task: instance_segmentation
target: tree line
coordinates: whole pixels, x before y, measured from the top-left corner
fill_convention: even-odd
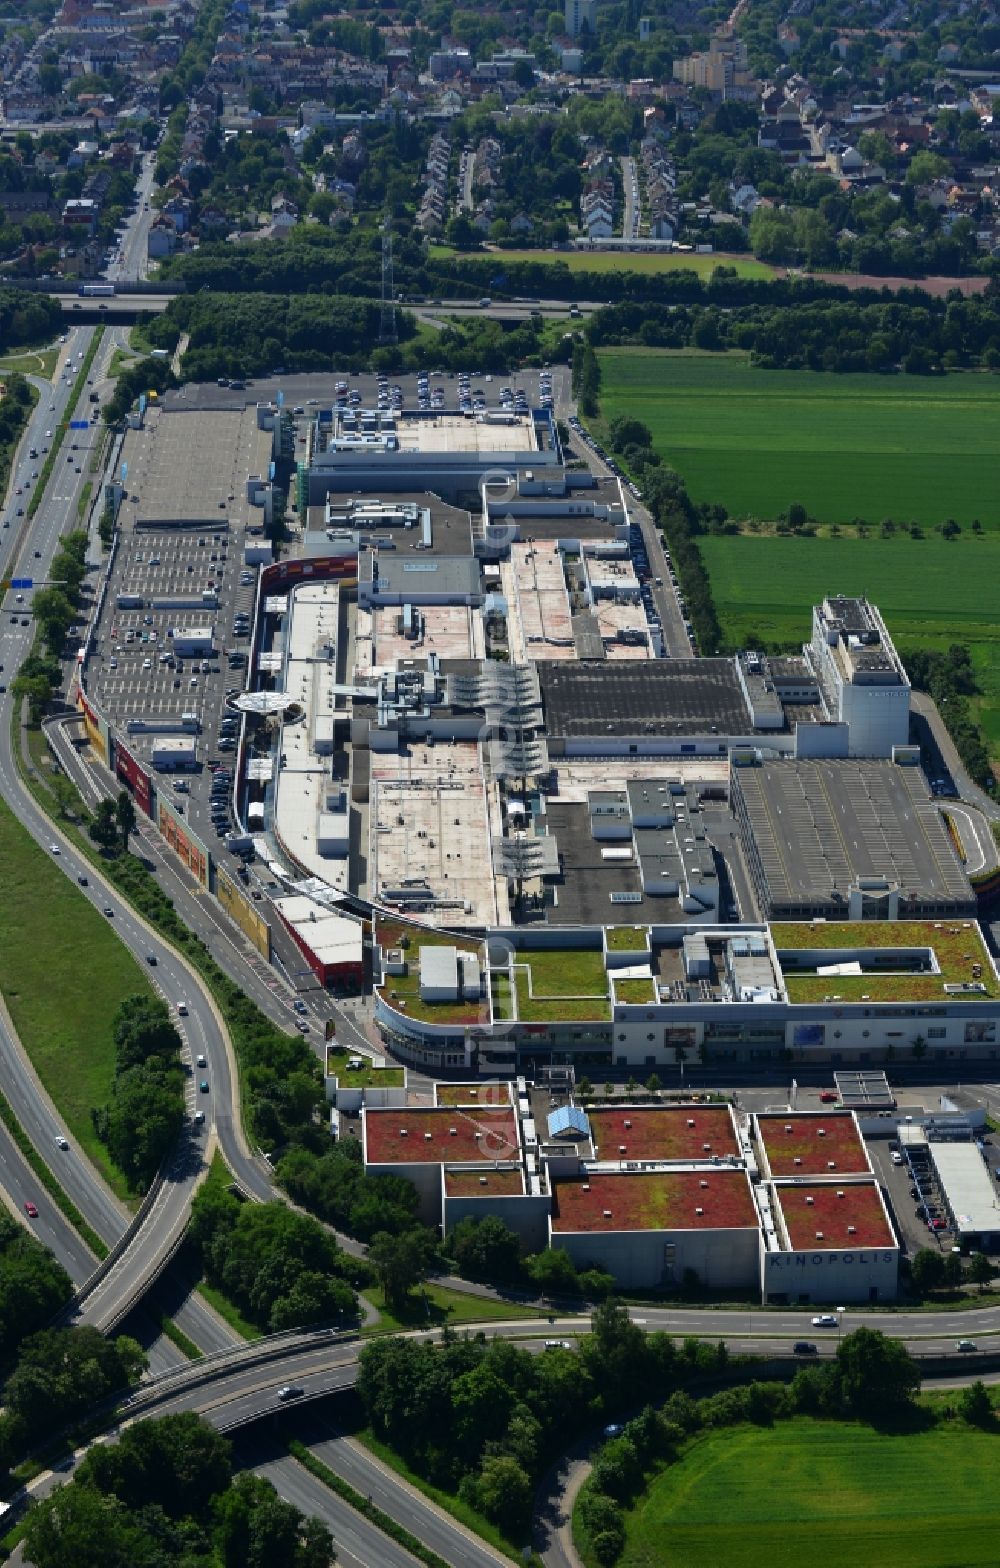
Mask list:
[[[6,378],[4,395],[0,402],[0,494],[6,494],[9,473],[15,450],[30,416],[35,400],[35,394],[29,382],[20,373],[15,373]]]
[[[105,1565],[109,1568],[330,1568],[335,1556],[331,1534],[319,1518],[305,1515],[279,1497],[272,1483],[251,1473],[235,1474],[230,1442],[192,1412],[139,1421],[125,1430],[115,1443],[91,1446],[70,1483],[59,1487],[29,1513],[25,1530],[25,1555],[38,1568],[65,1568],[69,1564]]]
[[[592,1536],[608,1535],[600,1561],[613,1562],[622,1545],[621,1506],[638,1492],[646,1465],[699,1428],[744,1420],[767,1420],[800,1411],[871,1420],[909,1407],[920,1373],[902,1344],[865,1328],[843,1338],[834,1363],[801,1370],[789,1386],[749,1381],[696,1404],[683,1389],[696,1378],[730,1373],[742,1384],[746,1372],[731,1367],[727,1349],[691,1338],[678,1345],[668,1334],[647,1332],[632,1320],[624,1304],[612,1298],[594,1309],[589,1332],[579,1338],[576,1354],[557,1346],[540,1357],[505,1340],[447,1336],[440,1348],[399,1337],[373,1342],[361,1351],[357,1393],[371,1429],[425,1479],[462,1497],[518,1544],[528,1523],[535,1486],[549,1463],[565,1448],[567,1432],[579,1433],[655,1401],[665,1401],[662,1417],[650,1411],[618,1441],[605,1444],[598,1459],[585,1514]]]
[[[189,343],[181,362],[185,380],[198,380],[262,374],[289,363],[302,370],[328,370],[357,354],[368,355],[379,337],[380,307],[378,300],[350,298],[344,291],[320,299],[301,295],[241,295],[236,293],[181,295],[168,307],[169,327],[189,333]],[[405,336],[414,330],[408,318],[401,323]],[[151,337],[159,344],[163,328],[151,330]]]
[[[906,658],[906,669],[914,686],[932,696],[969,776],[982,788],[994,791],[996,783],[990,764],[989,753],[967,700],[981,690],[967,647],[953,643],[945,652],[921,650],[909,653]]]
[[[963,368],[1000,369],[1000,288],[991,283],[984,294],[967,298],[954,293],[942,300],[909,291],[889,298],[862,291],[847,299],[802,300],[793,304],[763,303],[716,308],[714,302],[673,308],[630,301],[601,309],[592,316],[585,331],[594,347],[637,344],[647,347],[694,347],[707,351],[748,350],[754,363],[766,369],[807,369],[816,371],[933,374]]]
[[[9,287],[0,287],[0,351],[7,353],[12,348],[49,342],[60,330],[62,315],[61,306],[45,294]],[[11,396],[12,387],[9,380],[6,402]],[[2,194],[0,194],[0,208],[2,208]]]
[[[5,1474],[41,1444],[52,1439],[81,1420],[96,1405],[135,1386],[147,1364],[145,1354],[135,1340],[123,1334],[110,1339],[91,1327],[44,1328],[24,1339],[3,1388],[3,1411],[0,1415],[0,1471]]]
[[[258,1204],[240,1201],[232,1192],[210,1182],[203,1185],[194,1199],[188,1241],[200,1259],[209,1282],[219,1288],[250,1320],[269,1332],[356,1319],[358,1304],[352,1281],[371,1277],[363,1261],[342,1253],[331,1233],[309,1216],[296,1213],[280,1202]]]
[[[72,1295],[72,1284],[66,1272],[49,1251],[8,1214],[0,1212],[0,1361],[8,1362],[26,1337],[45,1326]]]
[[[620,1302],[608,1301],[593,1311],[590,1332],[580,1338],[576,1355],[558,1347],[539,1357],[509,1341],[448,1335],[440,1348],[399,1337],[371,1342],[361,1353],[357,1392],[371,1429],[425,1479],[460,1496],[492,1521],[519,1547],[528,1522],[534,1488],[548,1464],[565,1448],[567,1433],[579,1433],[645,1400],[662,1397],[717,1364],[717,1350],[693,1341],[679,1349],[666,1334],[645,1335]]]
[[[577,1516],[589,1540],[592,1555],[603,1568],[612,1568],[626,1545],[624,1510],[634,1504],[650,1477],[680,1460],[689,1441],[710,1430],[745,1423],[771,1427],[775,1421],[801,1415],[873,1422],[920,1420],[911,1400],[920,1383],[919,1370],[901,1342],[862,1327],[839,1342],[833,1362],[801,1368],[789,1383],[751,1379],[697,1400],[682,1388],[674,1391],[659,1410],[648,1404],[599,1450],[590,1475],[579,1497]],[[961,1401],[962,1412],[969,1421],[982,1422],[982,1394],[993,1418],[988,1394],[980,1383],[978,1393]],[[717,1357],[718,1371],[725,1370],[726,1356]]]
[[[115,1054],[111,1097],[104,1106],[91,1108],[91,1118],[97,1134],[134,1191],[147,1188],[178,1137],[184,1122],[184,1073],[180,1055],[182,1040],[166,1005],[160,998],[139,993],[123,1000],[115,1016],[113,1031]],[[125,804],[135,817],[130,797],[125,793]]]
[[[39,723],[62,680],[60,659],[65,649],[69,633],[82,603],[84,584],[88,569],[86,559],[88,538],[85,530],[75,530],[62,539],[52,561],[50,572],[50,586],[36,590],[32,602],[32,612],[44,646],[34,645],[31,652],[21,663],[11,689],[16,698],[27,698],[32,723]]]
[[[616,456],[628,469],[642,488],[643,501],[661,530],[684,594],[689,618],[701,653],[712,654],[721,650],[723,638],[712,594],[710,580],[696,537],[703,530],[702,511],[691,499],[680,474],[663,464],[653,445],[651,432],[643,422],[631,417],[617,417],[608,422],[609,439]]]

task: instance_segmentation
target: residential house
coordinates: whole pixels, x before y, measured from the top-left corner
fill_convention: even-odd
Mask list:
[[[150,260],[158,260],[172,254],[176,248],[178,239],[178,232],[172,218],[162,213],[150,225],[147,236],[147,254]]]

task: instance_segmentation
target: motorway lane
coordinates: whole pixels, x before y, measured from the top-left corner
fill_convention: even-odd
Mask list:
[[[144,856],[155,866],[157,878],[171,898],[185,923],[208,944],[214,958],[277,1026],[289,1032],[296,1018],[291,1006],[296,992],[292,980],[286,985],[228,920],[215,900],[206,896],[175,857],[167,852],[160,836],[150,822],[140,819],[139,832]],[[88,802],[94,802],[116,786],[99,763],[84,761],[58,724],[49,725],[49,734],[63,767]],[[344,1045],[371,1054],[372,1043],[357,1027],[347,1013],[324,994],[319,997],[305,995],[312,1026],[310,1040],[318,1055],[322,1050],[322,1027],[327,1015],[335,1018],[338,1038]],[[264,1162],[256,1160],[242,1165],[240,1177],[253,1195],[265,1201],[272,1195],[272,1180]],[[296,963],[292,951],[284,947],[281,929],[275,929],[275,954],[285,950],[290,964]]]
[[[331,1427],[328,1436],[317,1438],[310,1432],[306,1440],[313,1453],[332,1470],[365,1496],[370,1492],[376,1505],[456,1568],[495,1568],[509,1559],[472,1534],[352,1439],[340,1435]]]
[[[126,1208],[97,1175],[89,1161],[72,1138],[26,1058],[5,1017],[0,1014],[0,1082],[21,1126],[87,1222],[108,1246],[112,1246],[125,1230],[128,1220]],[[65,1136],[70,1145],[68,1150],[59,1149],[56,1136]],[[0,771],[0,782],[7,800],[11,799]]]
[[[282,1357],[262,1363],[242,1365],[258,1352],[251,1346],[234,1359],[233,1370],[210,1382],[192,1383],[151,1405],[146,1387],[126,1403],[121,1416],[121,1425],[153,1415],[195,1411],[222,1431],[236,1431],[264,1417],[306,1410],[307,1402],[353,1385],[361,1343],[357,1339],[311,1338],[307,1344],[294,1340]],[[748,1323],[748,1312],[676,1312],[663,1309],[634,1308],[633,1319],[651,1328],[664,1326],[681,1335],[692,1321],[703,1337],[712,1342],[724,1337],[733,1352],[789,1355],[793,1342],[806,1332],[806,1314],[758,1313],[766,1319],[766,1337],[742,1333],[740,1325]],[[586,1319],[555,1318],[484,1324],[481,1330],[489,1337],[501,1335],[519,1340],[539,1352],[546,1337],[571,1337],[587,1330]],[[336,1468],[349,1463],[362,1467],[351,1471],[354,1484],[392,1515],[397,1504],[387,1483],[399,1480],[391,1474],[387,1480],[381,1469],[358,1445],[351,1444],[351,1459],[336,1454]],[[995,1310],[973,1309],[968,1313],[948,1314],[947,1335],[931,1335],[911,1341],[912,1350],[953,1354],[956,1337],[965,1336],[981,1316],[1000,1326]],[[890,1331],[901,1329],[905,1334],[914,1322],[919,1332],[933,1326],[933,1319],[921,1314],[853,1313],[845,1314],[844,1329],[869,1321]],[[278,1399],[278,1388],[291,1380],[303,1387],[303,1400],[290,1407]],[[975,1355],[968,1356],[969,1371],[964,1378],[949,1373],[945,1387],[960,1387],[980,1376]],[[837,1336],[809,1333],[824,1358],[836,1354]],[[45,1496],[60,1477],[48,1474],[29,1484],[32,1496]],[[469,1553],[473,1543],[490,1553],[486,1544],[465,1542],[456,1564],[463,1568],[480,1561]],[[333,1450],[324,1446],[336,1439],[321,1440],[320,1455],[333,1468]],[[407,1336],[430,1342],[440,1337],[433,1333]],[[780,1325],[786,1318],[793,1326],[784,1338]],[[485,1557],[483,1567],[495,1568],[495,1558]],[[191,1379],[203,1375],[198,1367],[190,1368]],[[997,1381],[997,1375],[986,1374],[985,1381]],[[318,1409],[310,1414],[317,1420],[323,1415]]]
[[[0,1124],[0,1200],[5,1200],[11,1212],[35,1238],[50,1250],[66,1270],[75,1286],[79,1286],[92,1273],[97,1261],[75,1229],[70,1224],[36,1176],[5,1128]],[[29,1219],[24,1210],[26,1201],[34,1202],[39,1211],[37,1219]]]
[[[419,1560],[353,1509],[294,1459],[286,1456],[253,1465],[254,1473],[270,1481],[282,1497],[306,1514],[319,1516],[332,1532],[339,1568],[416,1568]]]
[[[209,1061],[210,1081],[220,1100],[220,1137],[228,1154],[242,1155],[233,1122],[234,1084],[227,1051],[213,1008],[170,949],[139,926],[129,906],[97,883],[91,868],[56,831],[21,784],[14,760],[9,720],[10,693],[0,696],[0,790],[41,845],[61,842],[60,868],[69,876],[88,875],[90,886],[79,891],[98,906],[114,908],[118,933],[140,957],[151,951],[157,957],[161,987],[168,996],[186,998],[190,1010],[187,1031],[194,1052],[203,1051]],[[30,538],[18,552],[19,573],[42,578],[64,530],[75,520],[76,499],[84,480],[72,463],[73,479],[64,481],[57,461],[43,503],[30,526]],[[0,1062],[16,1112],[47,1161],[52,1164],[56,1133],[63,1131],[62,1123],[34,1075],[26,1072],[9,1033],[0,1032]],[[66,1189],[95,1231],[111,1245],[123,1233],[127,1217],[87,1163],[73,1147],[58,1168]],[[148,1229],[135,1253],[135,1269],[148,1270],[157,1237],[175,1232],[179,1218],[186,1214],[195,1174],[190,1161],[185,1166],[186,1181],[167,1183],[157,1226]],[[19,612],[16,627],[8,614],[0,636],[0,660],[10,678],[30,646],[33,626],[22,626]],[[48,407],[44,398],[31,419],[25,451],[47,427],[39,420],[63,418],[70,390],[64,376],[51,390]],[[84,354],[92,329],[69,332],[65,353]],[[9,566],[16,530],[4,530],[2,562]],[[59,1251],[70,1273],[81,1266],[62,1245]],[[220,1330],[212,1314],[209,1341],[216,1344]],[[32,460],[24,456],[15,465],[21,475]],[[127,1272],[119,1270],[114,1278],[123,1285]],[[36,548],[42,556],[39,564],[33,559]],[[214,1096],[205,1097],[207,1111]]]

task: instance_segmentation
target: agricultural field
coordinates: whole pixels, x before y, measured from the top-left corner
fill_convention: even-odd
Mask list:
[[[951,543],[933,533],[916,540],[903,533],[888,539],[733,535],[706,535],[699,540],[724,636],[729,646],[796,645],[809,639],[811,606],[829,592],[866,595],[880,608],[902,656],[917,648],[941,650],[956,642],[968,646],[982,695],[971,700],[993,756],[1000,754],[1000,617],[995,584],[1000,580],[1000,530],[974,535],[967,529]]]
[[[572,272],[606,273],[620,271],[650,274],[681,270],[693,271],[703,278],[709,278],[719,265],[734,268],[741,277],[768,279],[776,276],[773,268],[748,257],[724,254],[697,255],[692,253],[658,252],[557,251],[531,249],[460,253],[445,245],[430,245],[430,259],[443,260],[459,257],[464,261],[479,261],[497,271],[506,262],[528,262],[546,265],[564,265]]]
[[[824,1422],[801,1418],[764,1428],[744,1426],[719,1430],[693,1442],[682,1461],[660,1473],[627,1517],[627,1541],[618,1568],[797,1568],[805,1559],[861,1568],[883,1568],[887,1562],[905,1562],[923,1568],[993,1568],[1000,1511],[993,1484],[998,1436],[954,1422],[895,1436],[853,1423]]]
[[[693,499],[723,503],[733,516],[772,519],[798,501],[820,522],[844,524],[859,516],[875,527],[885,517],[930,528],[950,517],[964,525],[979,517],[984,528],[1000,530],[1000,494],[996,481],[1000,456],[1000,379],[973,374],[931,378],[758,370],[743,354],[710,355],[634,350],[600,352],[602,411],[606,419],[620,412],[640,417],[651,429],[657,450],[684,476]]]

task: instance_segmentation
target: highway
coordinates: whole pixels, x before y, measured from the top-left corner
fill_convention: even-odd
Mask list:
[[[505,1559],[411,1489],[352,1440],[342,1437],[319,1401],[354,1384],[362,1342],[355,1337],[319,1332],[281,1336],[241,1348],[213,1361],[195,1364],[141,1387],[109,1421],[123,1424],[152,1415],[194,1411],[229,1435],[254,1433],[254,1441],[268,1442],[268,1421],[292,1410],[308,1444],[327,1465],[390,1516],[398,1519],[456,1568],[494,1568]],[[841,1334],[865,1324],[900,1336],[914,1355],[929,1358],[924,1375],[934,1376],[934,1357],[950,1358],[940,1371],[951,1387],[991,1374],[985,1370],[984,1353],[1000,1354],[1000,1319],[995,1308],[973,1308],[941,1317],[912,1312],[846,1311],[837,1331],[812,1329],[807,1313],[772,1310],[662,1309],[642,1306],[630,1309],[634,1320],[649,1330],[666,1330],[679,1337],[691,1333],[713,1343],[723,1339],[732,1353],[789,1359],[795,1342],[806,1336],[817,1346],[818,1360],[834,1357]],[[325,1499],[303,1480],[299,1468],[271,1458],[255,1465],[291,1500],[321,1514],[336,1529],[347,1529],[346,1548],[365,1566],[386,1563],[408,1568],[405,1557],[389,1556],[382,1537],[356,1515],[345,1516],[331,1493]],[[483,1324],[482,1333],[521,1341],[537,1352],[548,1337],[570,1338],[588,1330],[586,1317],[555,1317]],[[557,1531],[547,1530],[544,1559],[555,1567],[563,1563]],[[61,1477],[47,1473],[28,1485],[32,1496],[44,1496]],[[978,1352],[956,1358],[956,1341],[979,1332]],[[279,1398],[279,1389],[291,1380],[303,1390],[291,1408]],[[407,1336],[434,1343],[440,1336],[432,1332]],[[587,1448],[586,1433],[575,1434],[580,1452]],[[550,1526],[558,1511],[546,1513]],[[983,1332],[997,1336],[984,1342]]]
[[[372,1525],[294,1459],[288,1456],[264,1461],[253,1466],[255,1473],[271,1482],[282,1497],[308,1515],[316,1515],[328,1526],[334,1539],[338,1568],[415,1568],[419,1560],[403,1547]]]
[[[186,1000],[190,1012],[184,1024],[189,1066],[200,1052],[206,1056],[211,1093],[203,1099],[207,1135],[214,1133],[231,1168],[253,1197],[271,1196],[263,1163],[252,1158],[233,1107],[239,1105],[234,1061],[221,1017],[193,971],[135,915],[42,812],[20,780],[13,749],[9,684],[31,645],[34,631],[30,616],[31,588],[6,593],[0,625],[0,662],[5,690],[0,696],[0,790],[25,827],[48,854],[57,845],[59,866],[69,878],[88,877],[78,894],[101,910],[111,909],[116,932],[143,963],[150,953],[156,958],[155,981],[168,1001]],[[44,582],[60,536],[75,524],[94,431],[68,432],[57,459],[41,505],[32,521],[16,517],[19,506],[26,512],[33,479],[59,420],[67,415],[75,369],[89,346],[93,328],[70,330],[52,386],[45,383],[12,467],[9,499],[0,536],[0,572]],[[110,1247],[124,1232],[128,1216],[77,1148],[59,1151],[54,1139],[65,1132],[61,1119],[22,1055],[9,1024],[0,1018],[0,1063],[9,1100],[20,1122],[86,1220]],[[82,1308],[80,1320],[103,1328],[119,1322],[173,1249],[185,1223],[194,1189],[207,1167],[189,1148],[181,1151],[158,1200],[153,1223],[142,1228],[127,1254]],[[34,1180],[8,1137],[0,1143],[0,1177],[8,1176],[11,1208],[25,1221],[23,1205],[29,1196],[40,1208],[32,1230],[54,1250],[77,1285],[88,1275],[89,1252]],[[195,1297],[185,1311],[185,1331],[206,1348],[231,1339],[230,1332]],[[115,343],[101,345],[92,380],[99,385]],[[75,454],[70,436],[82,443]]]

